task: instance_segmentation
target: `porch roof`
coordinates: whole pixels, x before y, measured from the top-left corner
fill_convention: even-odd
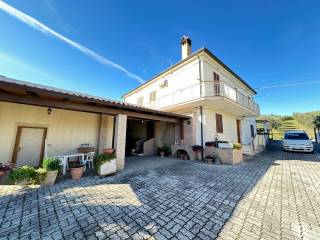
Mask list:
[[[112,100],[105,98],[66,90],[33,83],[27,82],[5,77],[6,76],[0,76],[0,101],[10,102],[24,104],[46,107],[95,113],[101,113],[113,115],[122,114],[128,115],[130,117],[153,120],[157,121],[178,122],[189,119],[188,116],[160,111],[138,106],[133,104],[129,104],[124,102]]]

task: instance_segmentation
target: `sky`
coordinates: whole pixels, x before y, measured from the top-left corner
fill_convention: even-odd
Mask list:
[[[191,37],[193,51],[205,46],[253,87],[257,89],[255,100],[260,106],[262,114],[276,114],[287,115],[293,112],[303,112],[320,110],[320,1],[297,1],[293,0],[271,1],[193,1],[189,0],[179,1],[152,1],[148,0],[126,1],[81,0],[75,1],[53,0],[30,0],[26,1],[16,0],[0,1],[0,75],[27,81],[119,100],[123,94],[138,86],[181,59],[180,39],[184,35]],[[294,85],[302,82],[310,82],[303,85]]]

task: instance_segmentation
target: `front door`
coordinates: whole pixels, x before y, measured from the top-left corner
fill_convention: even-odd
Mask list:
[[[237,137],[238,143],[241,143],[241,121],[237,119],[236,121],[237,129]]]
[[[25,165],[36,167],[40,165],[42,157],[43,157],[44,143],[46,135],[46,128],[26,127],[18,127],[17,137],[16,140],[14,156],[13,161],[19,167]]]

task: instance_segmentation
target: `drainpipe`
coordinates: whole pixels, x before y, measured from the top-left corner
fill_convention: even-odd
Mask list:
[[[204,150],[203,133],[203,110],[201,105],[200,107],[200,119],[201,123],[200,127],[201,137],[201,147],[202,145],[201,158],[203,161],[204,157]],[[201,61],[199,57],[199,55],[197,55],[199,62],[199,73],[200,89],[200,97],[204,96],[203,95],[202,86],[202,76]]]
[[[197,55],[197,56],[199,63],[199,75],[200,89],[200,97],[202,97],[203,96],[202,91],[202,72],[201,65],[201,61],[199,57],[199,55]]]
[[[200,118],[201,124],[200,126],[201,130],[200,128],[201,134],[201,147],[202,145],[201,158],[203,161],[204,157],[204,150],[203,135],[203,110],[201,105],[200,107]]]

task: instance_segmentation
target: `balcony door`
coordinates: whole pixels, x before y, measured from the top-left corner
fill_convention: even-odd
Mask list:
[[[238,143],[241,143],[241,121],[237,119],[236,121],[237,133],[237,139]]]
[[[215,72],[213,72],[213,76],[214,88],[214,96],[219,96],[221,95],[220,90],[220,78],[219,74],[218,74]]]

